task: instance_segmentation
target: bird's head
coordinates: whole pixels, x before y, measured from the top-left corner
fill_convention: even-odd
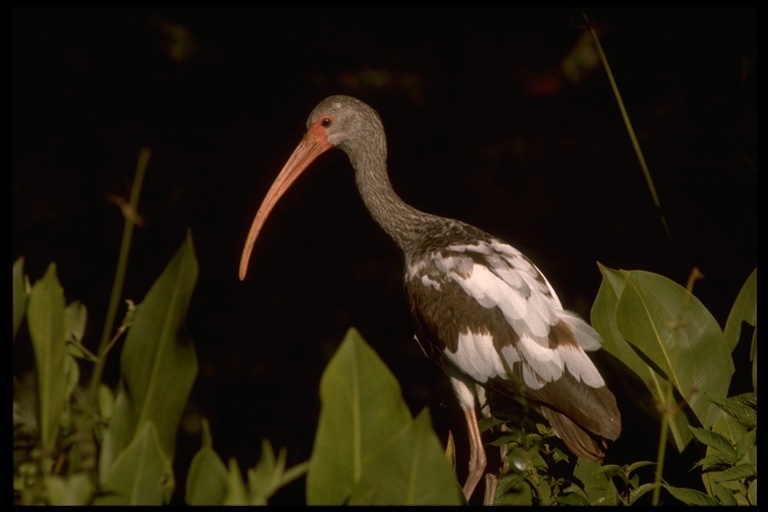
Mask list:
[[[354,141],[362,140],[369,141],[376,140],[379,134],[383,134],[383,127],[377,112],[367,104],[353,97],[342,95],[334,95],[323,100],[311,112],[307,121],[307,131],[321,139],[332,147],[338,147],[348,153],[354,150]]]
[[[312,111],[307,121],[307,131],[268,191],[252,223],[241,258],[239,276],[242,281],[246,277],[249,258],[256,239],[268,215],[280,198],[291,185],[310,165],[318,156],[333,147],[338,147],[347,153],[355,168],[364,160],[383,160],[386,156],[386,143],[381,121],[376,111],[363,102],[350,96],[336,95],[327,98],[319,103]]]

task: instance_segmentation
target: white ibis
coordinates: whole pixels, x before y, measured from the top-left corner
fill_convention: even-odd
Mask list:
[[[616,440],[622,428],[615,398],[585,351],[598,349],[602,341],[597,332],[574,313],[564,310],[552,286],[534,264],[516,248],[464,222],[425,213],[405,203],[394,191],[387,174],[387,149],[384,129],[377,112],[365,103],[349,96],[336,95],[319,102],[307,120],[307,132],[270,188],[253,221],[240,261],[239,278],[245,278],[252,247],[270,211],[288,188],[319,155],[336,146],[347,154],[355,173],[357,187],[370,214],[399,247],[405,260],[404,286],[416,328],[416,338],[428,354],[438,362],[448,376],[466,418],[470,451],[468,477],[462,489],[468,502],[485,470],[486,458],[477,421],[478,392],[487,389],[523,397],[537,408],[574,455],[597,462],[603,458],[607,440]]]

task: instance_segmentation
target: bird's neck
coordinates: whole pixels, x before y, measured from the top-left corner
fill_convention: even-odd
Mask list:
[[[359,154],[353,151],[346,151],[355,170],[356,185],[363,200],[372,217],[395,242],[403,253],[407,254],[419,244],[439,222],[439,217],[420,211],[404,202],[395,192],[389,179],[387,171],[385,143],[375,151],[366,151]]]

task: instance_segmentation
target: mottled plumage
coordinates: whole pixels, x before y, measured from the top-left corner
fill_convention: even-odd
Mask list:
[[[427,251],[409,259],[404,283],[419,341],[432,345],[430,352],[443,367],[451,366],[454,386],[464,386],[471,392],[474,382],[499,392],[524,396],[552,423],[558,433],[577,455],[593,460],[602,459],[604,439],[616,439],[620,432],[620,418],[613,395],[606,388],[603,379],[584,351],[600,348],[600,336],[586,323],[571,312],[564,311],[554,290],[538,269],[521,253],[507,244],[467,225],[467,236],[473,243],[465,245],[455,243],[442,249]],[[462,405],[465,409],[476,406],[474,392]]]
[[[483,388],[525,397],[548,421],[575,455],[592,460],[602,460],[606,440],[615,440],[621,432],[620,416],[614,397],[584,350],[597,350],[602,342],[597,332],[575,314],[564,310],[552,286],[532,262],[509,244],[465,223],[424,213],[403,202],[391,187],[386,168],[386,136],[378,114],[365,103],[347,96],[331,96],[317,105],[308,118],[306,134],[271,187],[253,221],[241,259],[240,278],[244,279],[253,244],[268,214],[285,191],[319,154],[336,146],[349,156],[360,195],[375,221],[390,235],[402,252],[405,262],[405,291],[416,326],[417,340],[449,377],[466,418],[470,445],[469,475],[463,489],[468,501],[485,470],[486,460],[477,423],[478,394]]]

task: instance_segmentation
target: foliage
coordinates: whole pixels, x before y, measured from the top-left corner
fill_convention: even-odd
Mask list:
[[[463,497],[450,465],[432,428],[427,411],[423,411],[413,420],[403,399],[396,379],[354,329],[350,329],[325,371],[321,380],[321,413],[307,479],[307,502],[311,505],[362,504],[461,504]]]
[[[91,362],[96,358],[82,345],[86,308],[75,302],[67,306],[53,263],[45,275],[27,290],[28,279],[15,277],[23,274],[23,259],[14,264],[14,308],[14,329],[17,334],[16,319],[26,320],[30,340],[34,348],[36,391],[31,396],[17,393],[14,408],[36,410],[31,415],[14,417],[14,433],[25,432],[34,439],[32,447],[25,448],[15,462],[14,488],[18,504],[160,504],[168,502],[175,486],[172,468],[176,432],[188,395],[197,373],[197,361],[193,346],[181,335],[183,319],[197,278],[197,264],[190,235],[136,309],[130,308],[118,332],[129,332],[121,353],[121,376],[116,397],[107,386],[101,385],[93,398],[79,384],[79,364]]]
[[[756,269],[747,279],[732,308],[725,330],[721,330],[711,315],[692,293],[691,285],[686,289],[661,276],[639,271],[616,271],[600,266],[604,279],[593,308],[592,323],[605,339],[604,348],[641,378],[656,401],[661,420],[657,475],[654,487],[654,503],[658,503],[662,486],[675,498],[688,504],[756,504],[756,392],[736,397],[727,397],[734,371],[731,354],[742,334],[751,328],[752,335],[743,337],[751,342],[752,375],[756,375]],[[693,489],[681,489],[662,482],[667,430],[671,432],[677,449],[680,453],[693,438],[707,446],[707,455],[696,465],[704,469],[702,480],[707,494]]]
[[[740,339],[749,341],[753,376],[756,372],[756,270],[750,275],[734,303],[725,328],[721,329],[704,306],[686,289],[659,275],[637,271],[616,271],[600,266],[604,279],[593,308],[592,322],[604,338],[604,349],[611,354],[628,370],[638,375],[655,400],[660,421],[659,452],[656,462],[644,461],[603,465],[583,460],[572,463],[568,454],[560,450],[552,429],[524,417],[506,418],[494,407],[494,417],[483,421],[483,429],[495,437],[489,444],[500,448],[502,464],[495,504],[526,505],[568,504],[573,505],[631,505],[650,493],[654,504],[661,502],[659,492],[664,488],[674,500],[689,504],[756,504],[757,473],[756,452],[756,392],[727,397],[735,370],[731,355]],[[702,470],[702,486],[706,492],[676,486],[662,479],[666,447],[666,431],[671,432],[673,445],[680,453],[694,439],[706,448],[706,455],[693,467]],[[655,480],[649,481],[643,469],[655,470]]]
[[[121,354],[121,377],[116,393],[102,384],[92,399],[79,384],[80,365],[95,361],[82,342],[87,309],[76,301],[67,305],[53,263],[42,278],[30,286],[21,259],[13,264],[13,314],[15,338],[26,324],[36,364],[36,386],[32,400],[19,380],[14,405],[14,491],[18,504],[167,504],[176,486],[172,466],[176,433],[198,367],[194,349],[183,334],[183,321],[197,276],[197,265],[190,235],[139,305],[130,307],[117,333],[128,332]],[[601,267],[604,279],[593,310],[593,323],[605,338],[605,349],[642,378],[657,402],[663,428],[668,428],[679,452],[693,439],[707,448],[705,456],[697,463],[705,491],[678,487],[661,479],[664,449],[655,463],[645,461],[603,466],[582,460],[572,462],[569,455],[559,449],[553,429],[530,421],[506,421],[497,415],[482,422],[493,447],[500,448],[502,464],[496,496],[496,504],[632,505],[649,492],[665,489],[671,497],[687,504],[756,504],[757,475],[756,450],[756,392],[727,397],[734,369],[730,354],[741,339],[751,342],[752,372],[756,374],[756,271],[748,278],[722,331],[701,303],[689,291],[660,276],[644,272],[617,271]],[[266,504],[278,489],[306,473],[307,504],[461,504],[464,500],[449,459],[432,429],[427,410],[412,418],[395,378],[355,330],[351,328],[323,373],[320,391],[322,406],[312,457],[308,462],[287,469],[284,448],[276,455],[268,441],[263,440],[261,460],[243,476],[234,458],[225,465],[213,449],[212,437],[204,421],[202,445],[188,470],[185,501],[189,504]],[[641,469],[656,467],[656,482],[641,481]]]
[[[117,333],[128,333],[121,351],[121,377],[116,392],[101,384],[92,400],[79,383],[79,364],[97,360],[82,344],[86,311],[77,301],[67,305],[53,263],[43,278],[30,287],[20,258],[13,266],[14,338],[26,321],[35,356],[36,390],[27,394],[18,381],[14,406],[14,487],[16,504],[167,505],[175,488],[173,466],[176,432],[198,368],[195,350],[183,333],[184,318],[197,277],[197,264],[190,235],[139,305],[130,305]],[[323,375],[321,394],[323,405],[312,461],[286,469],[286,451],[282,448],[276,456],[269,442],[263,440],[261,460],[243,477],[234,458],[226,466],[216,454],[207,422],[203,422],[202,446],[192,461],[187,475],[186,502],[192,505],[250,504],[263,506],[278,489],[308,472],[307,491],[309,503],[392,504],[462,504],[463,496],[425,410],[412,419],[395,378],[354,329],[350,330]]]

